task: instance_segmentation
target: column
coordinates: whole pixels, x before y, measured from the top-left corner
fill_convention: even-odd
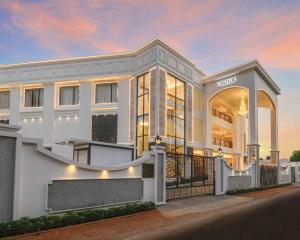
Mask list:
[[[92,86],[91,82],[87,81],[85,82],[81,82],[80,87],[80,103],[79,118],[81,133],[81,138],[85,140],[90,140],[91,138],[91,114],[92,90]]]
[[[44,139],[44,145],[46,146],[50,146],[55,143],[54,142],[54,137],[55,117],[54,103],[55,95],[55,84],[53,83],[46,83],[48,84],[44,84],[44,102],[43,111]]]
[[[271,153],[270,151],[272,163],[277,165],[279,162],[279,158],[278,141],[278,123],[277,110],[275,107],[271,109]]]
[[[129,80],[120,80],[118,83],[118,105],[117,114],[118,112],[117,142],[120,144],[128,144],[129,142],[129,133],[128,129],[129,125],[129,108],[130,110],[129,101],[129,93],[130,91],[129,86],[130,88]]]
[[[21,125],[20,117],[20,113],[21,95],[21,91],[20,87],[12,87],[10,91],[10,116],[9,123],[13,125]]]
[[[256,181],[255,185],[258,186],[260,185],[260,175],[259,154],[259,147],[260,147],[258,143],[258,113],[257,96],[257,92],[254,84],[249,89],[249,97],[248,101],[250,102],[248,104],[249,108],[248,113],[249,119],[248,117],[249,123],[249,135],[248,156],[248,160],[249,162],[253,160],[257,162],[256,167]]]
[[[157,146],[152,146],[151,149],[151,154],[154,158],[155,167],[154,168],[154,201],[156,205],[161,205],[166,203],[166,186],[165,182],[166,170],[166,156],[165,147]]]

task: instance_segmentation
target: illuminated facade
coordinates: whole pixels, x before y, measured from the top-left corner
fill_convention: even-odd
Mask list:
[[[230,165],[240,170],[252,160],[258,159],[260,150],[258,134],[263,129],[258,129],[258,108],[268,109],[270,113],[270,135],[269,158],[272,163],[277,163],[279,157],[277,123],[277,97],[280,93],[280,89],[260,64],[255,60],[209,76],[198,68],[189,60],[159,40],[154,40],[134,51],[126,53],[56,60],[6,65],[0,65],[0,122],[22,126],[23,136],[43,139],[45,146],[62,155],[72,157],[73,151],[70,146],[56,144],[72,138],[132,145],[136,147],[138,157],[154,143],[155,136],[160,136],[168,152],[210,156],[218,154],[218,149],[222,149],[222,154]]]

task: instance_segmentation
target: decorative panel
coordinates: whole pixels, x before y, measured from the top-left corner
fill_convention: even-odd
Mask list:
[[[77,209],[89,207],[95,207],[116,204],[138,201],[141,201],[143,196],[143,181],[139,178],[124,178],[122,179],[85,179],[63,180],[55,180],[50,184],[48,186],[48,209],[52,212],[56,212],[73,209]]]
[[[166,124],[166,73],[164,70],[160,69],[159,72],[159,103],[158,101],[159,107],[158,111],[159,117],[159,135],[162,136],[166,136],[166,130],[165,132]]]
[[[187,132],[187,140],[188,142],[192,142],[193,138],[192,133],[193,135],[193,113],[192,115],[193,109],[193,88],[191,85],[187,84],[186,92],[187,92],[186,98],[187,96],[186,103],[187,105],[186,110],[186,114]]]
[[[155,136],[155,129],[156,109],[156,105],[157,93],[156,89],[157,79],[157,70],[156,68],[150,71],[150,136]]]

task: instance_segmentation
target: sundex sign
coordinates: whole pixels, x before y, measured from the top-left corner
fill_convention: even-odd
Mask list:
[[[217,84],[218,87],[223,87],[229,85],[230,85],[237,82],[237,77],[235,76],[222,80],[218,81]]]

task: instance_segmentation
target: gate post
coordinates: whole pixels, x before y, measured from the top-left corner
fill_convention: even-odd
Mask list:
[[[216,157],[215,160],[215,191],[215,195],[219,195],[224,194],[224,162],[223,158],[219,157]]]
[[[166,166],[166,154],[165,147],[159,146],[152,146],[151,149],[151,154],[154,158],[154,201],[156,205],[162,205],[166,203],[166,182],[165,184],[166,169],[165,164]]]

